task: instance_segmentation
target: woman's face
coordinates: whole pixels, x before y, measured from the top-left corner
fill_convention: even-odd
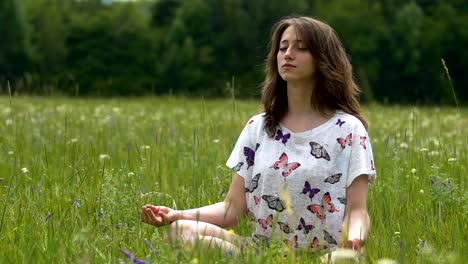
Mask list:
[[[283,33],[280,40],[278,53],[277,54],[277,63],[278,71],[283,80],[287,82],[306,81],[313,81],[316,70],[316,63],[309,50],[307,49],[306,44],[300,37],[293,26],[289,26]]]

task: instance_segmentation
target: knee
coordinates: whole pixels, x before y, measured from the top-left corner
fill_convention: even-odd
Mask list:
[[[165,242],[173,242],[179,240],[186,240],[193,232],[193,230],[192,225],[183,220],[179,220],[172,222],[169,226],[168,230],[163,239],[164,239]]]

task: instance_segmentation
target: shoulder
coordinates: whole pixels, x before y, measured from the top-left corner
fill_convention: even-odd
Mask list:
[[[350,130],[355,130],[357,129],[362,130],[366,130],[364,126],[360,120],[356,117],[341,110],[336,111],[336,117],[335,117],[337,125],[342,124],[339,126]]]

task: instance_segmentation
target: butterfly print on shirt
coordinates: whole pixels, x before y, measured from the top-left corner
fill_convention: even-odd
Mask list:
[[[316,188],[311,188],[311,186],[309,182],[307,181],[305,181],[304,187],[301,193],[304,194],[310,193],[309,194],[309,198],[312,199],[319,191],[320,193],[320,189]]]
[[[269,227],[272,227],[273,223],[273,216],[271,213],[267,218],[263,219],[259,218],[257,221],[261,226],[263,230],[265,230]]]
[[[257,174],[253,177],[251,181],[251,185],[250,189],[247,187],[245,187],[245,191],[248,192],[252,193],[254,190],[258,188],[258,183],[261,176],[261,174],[259,173]]]
[[[239,162],[236,166],[232,167],[232,170],[235,172],[241,171],[240,170],[242,167],[244,163],[243,162]]]
[[[366,149],[366,145],[365,140],[366,142],[367,138],[366,136],[360,136],[360,145],[365,149]]]
[[[259,196],[255,196],[255,194],[253,197],[255,205],[258,205],[260,203],[261,199]]]
[[[327,151],[323,146],[318,143],[312,141],[309,143],[311,147],[311,155],[315,157],[316,159],[320,159],[322,158],[328,161],[330,161],[330,156]]]
[[[299,236],[295,235],[292,240],[292,241],[288,239],[284,239],[283,241],[286,245],[295,247],[296,248],[300,247],[299,246],[298,241],[298,237]]]
[[[248,208],[247,212],[247,216],[250,221],[255,222],[256,222],[257,219],[256,218],[252,210],[251,209],[253,208]]]
[[[278,224],[280,227],[280,228],[284,233],[288,234],[292,232],[293,231],[291,227],[287,224],[289,223],[284,222],[280,222],[279,220]]]
[[[323,245],[320,245],[319,243],[319,239],[316,237],[314,237],[310,245],[311,248],[316,250],[318,252],[322,251],[327,249],[327,246]]]
[[[371,162],[371,170],[375,170],[374,163],[372,159]]]
[[[253,149],[252,149],[248,147],[244,147],[244,154],[246,158],[247,166],[248,164],[247,170],[252,166],[254,165],[255,155],[255,151],[259,148],[260,144],[258,143],[257,143],[254,151]]]
[[[342,150],[344,150],[346,146],[346,145],[351,146],[352,146],[352,133],[351,133],[345,138],[337,138],[338,143],[339,143]]]
[[[324,219],[325,221],[326,216],[326,212],[332,213],[337,212],[339,212],[331,201],[331,197],[329,193],[330,192],[326,192],[323,196],[321,205],[317,204],[313,204],[308,206],[307,208],[310,212],[314,213],[317,217],[319,219],[323,222]]]
[[[281,139],[281,141],[285,146],[287,142],[291,136],[291,134],[289,133],[283,134],[282,130],[280,129],[278,129],[275,138],[276,141],[280,141]]]
[[[338,119],[338,120],[335,125],[338,125],[340,127],[345,123],[344,119],[342,122],[341,119]]]
[[[340,181],[340,179],[342,175],[342,173],[336,173],[338,174],[334,174],[328,177],[324,180],[324,182],[328,182],[329,183],[334,184]]]
[[[304,219],[301,216],[300,223],[297,227],[296,230],[301,231],[299,230],[303,230],[304,234],[307,235],[311,230],[315,228],[315,226],[311,224],[309,225],[306,224]]]
[[[272,167],[276,170],[280,169],[284,170],[282,171],[282,175],[284,178],[284,180],[290,175],[292,171],[299,167],[301,164],[297,162],[294,162],[288,163],[288,157],[286,153],[282,153],[278,161],[275,162]]]
[[[266,201],[268,205],[269,208],[275,210],[279,212],[281,212],[285,210],[285,205],[284,203],[279,197],[271,195],[262,195],[262,199]]]
[[[344,197],[339,197],[337,198],[341,204],[346,205],[346,198]]]
[[[337,245],[337,241],[332,237],[330,233],[325,230],[323,230],[324,232],[324,239],[330,244],[332,244]]]

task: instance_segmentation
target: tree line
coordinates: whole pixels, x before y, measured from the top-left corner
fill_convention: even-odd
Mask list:
[[[273,24],[284,16],[298,14],[316,17],[330,24],[338,33],[352,61],[355,77],[362,90],[364,100],[387,103],[453,103],[455,94],[459,102],[468,102],[468,78],[464,78],[468,50],[468,2],[461,0],[255,0],[147,0],[105,3],[100,0],[1,0],[0,8],[0,92],[7,93],[6,82],[10,82],[15,92],[21,94],[54,94],[96,96],[157,95],[178,94],[210,97],[232,95],[239,97],[254,97],[259,95],[259,85],[263,79],[263,64],[267,53],[270,30]],[[442,58],[447,67],[442,66]]]

